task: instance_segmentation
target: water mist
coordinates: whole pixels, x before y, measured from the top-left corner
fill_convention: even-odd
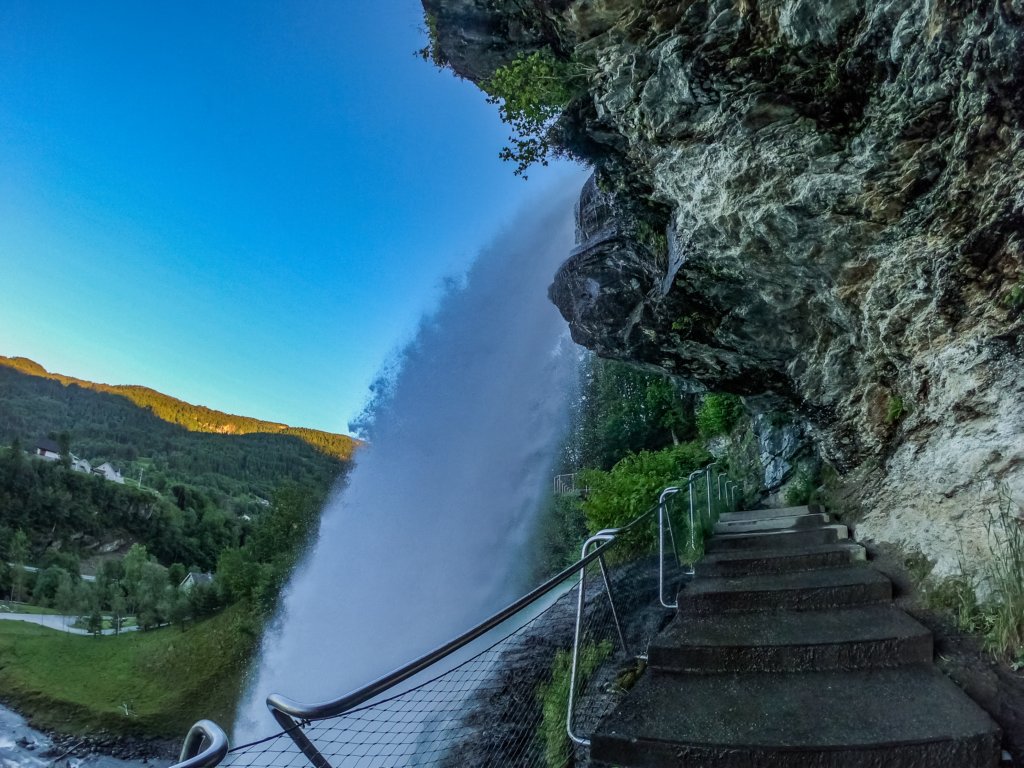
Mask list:
[[[347,485],[326,505],[317,542],[286,588],[280,613],[264,639],[259,667],[240,710],[237,741],[264,736],[276,729],[263,701],[271,691],[308,702],[333,699],[388,672],[474,625],[524,592],[529,541],[539,506],[551,483],[550,469],[564,432],[576,358],[557,310],[547,301],[546,290],[555,270],[573,245],[572,200],[580,184],[575,178],[570,186],[540,201],[532,213],[520,215],[507,232],[479,256],[462,286],[451,288],[435,313],[423,320],[414,341],[404,350],[398,371],[374,406],[369,446],[361,451]]]

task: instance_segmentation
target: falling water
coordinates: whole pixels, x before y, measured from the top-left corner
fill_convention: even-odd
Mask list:
[[[259,668],[239,713],[238,740],[264,736],[275,728],[263,702],[271,691],[309,702],[335,698],[395,668],[470,627],[522,594],[528,561],[526,549],[539,505],[551,482],[550,469],[565,427],[568,395],[575,372],[575,359],[561,319],[545,293],[557,265],[573,247],[572,201],[578,180],[571,187],[553,193],[530,213],[519,216],[506,233],[480,255],[463,285],[451,288],[436,312],[423,320],[415,339],[403,352],[399,370],[373,408],[370,447],[361,451],[346,488],[336,493],[324,511],[319,539],[285,592],[281,613],[264,639]]]

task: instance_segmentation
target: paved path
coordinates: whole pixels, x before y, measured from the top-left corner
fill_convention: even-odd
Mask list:
[[[849,540],[846,526],[833,524],[818,508],[800,508],[723,514],[693,580],[679,593],[676,619],[652,642],[648,654],[649,669],[616,710],[601,723],[592,739],[591,756],[595,764],[639,768],[691,765],[712,768],[994,768],[1000,756],[1000,736],[997,724],[932,664],[932,633],[891,603],[892,583],[865,562],[864,548]]]
[[[76,635],[90,635],[89,631],[69,626],[80,618],[76,616],[66,616],[50,614],[29,614],[0,612],[0,620],[10,620],[27,622]],[[138,626],[130,626],[122,629],[121,633],[137,630]],[[102,631],[102,635],[114,635],[114,629],[106,629]]]

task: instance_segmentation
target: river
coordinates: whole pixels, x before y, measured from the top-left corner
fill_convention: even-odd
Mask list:
[[[0,706],[0,768],[80,768],[166,768],[172,761],[158,759],[126,760],[90,752],[89,748],[69,749],[65,747],[55,747],[53,740],[47,735],[28,726],[24,718],[7,708]]]

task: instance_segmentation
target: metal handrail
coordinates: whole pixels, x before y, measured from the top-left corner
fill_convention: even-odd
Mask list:
[[[673,485],[663,489],[655,506],[623,528],[603,530],[587,539],[581,550],[581,559],[587,556],[588,547],[601,541],[601,551],[615,543],[619,534],[639,523],[654,509],[658,509],[658,561],[659,565],[658,584],[658,597],[660,605],[665,608],[677,608],[677,601],[670,604],[665,600],[664,551],[664,541],[666,529],[672,540],[672,546],[678,561],[678,553],[671,527],[671,516],[667,514],[667,499],[681,491],[683,487]],[[591,740],[576,734],[573,726],[580,650],[582,637],[582,627],[586,589],[586,569],[582,568],[577,599],[577,612],[575,626],[566,718],[566,733],[573,743],[583,746],[590,746]],[[714,519],[711,501],[711,468],[719,464],[713,462],[705,467],[691,473],[686,480],[689,508],[691,551],[695,551],[695,511],[693,495],[694,477],[702,474],[706,477],[709,521]],[[628,653],[625,637],[618,618],[610,581],[606,572],[603,556],[599,561],[611,607],[612,615],[624,652]]]
[[[667,498],[682,490],[681,484],[663,489],[657,503],[623,526],[599,531],[584,542],[579,560],[497,613],[436,649],[378,679],[339,698],[312,704],[303,703],[275,693],[267,697],[266,704],[276,721],[316,768],[332,768],[329,762],[301,729],[311,721],[339,716],[375,698],[471,643],[552,591],[579,572],[579,589],[569,704],[566,723],[569,737],[576,743],[589,744],[589,740],[578,737],[572,731],[572,719],[585,594],[587,565],[598,561],[620,643],[626,648],[625,637],[616,608],[610,580],[603,555],[622,535],[632,530],[657,511],[659,531],[659,598],[664,608],[674,608],[664,600],[664,536],[667,529],[678,561],[678,553],[667,508]],[[179,762],[170,768],[212,768],[220,763],[228,751],[229,743],[224,731],[212,721],[202,720],[194,725],[186,737]],[[695,548],[694,533],[693,477],[703,473],[707,475],[710,513],[711,469],[717,461],[689,475],[686,483],[690,506],[691,549]]]
[[[414,661],[374,681],[339,698],[315,704],[303,704],[278,694],[271,694],[267,699],[267,707],[303,720],[315,720],[338,716],[348,710],[364,703],[390,688],[410,678],[432,664],[469,644],[560,585],[576,571],[600,557],[605,547],[601,547],[576,563],[568,567],[504,609],[445,644]]]
[[[218,765],[222,761],[229,749],[229,741],[224,731],[213,721],[204,719],[199,721],[192,726],[185,738],[178,762],[173,768],[211,768]]]

